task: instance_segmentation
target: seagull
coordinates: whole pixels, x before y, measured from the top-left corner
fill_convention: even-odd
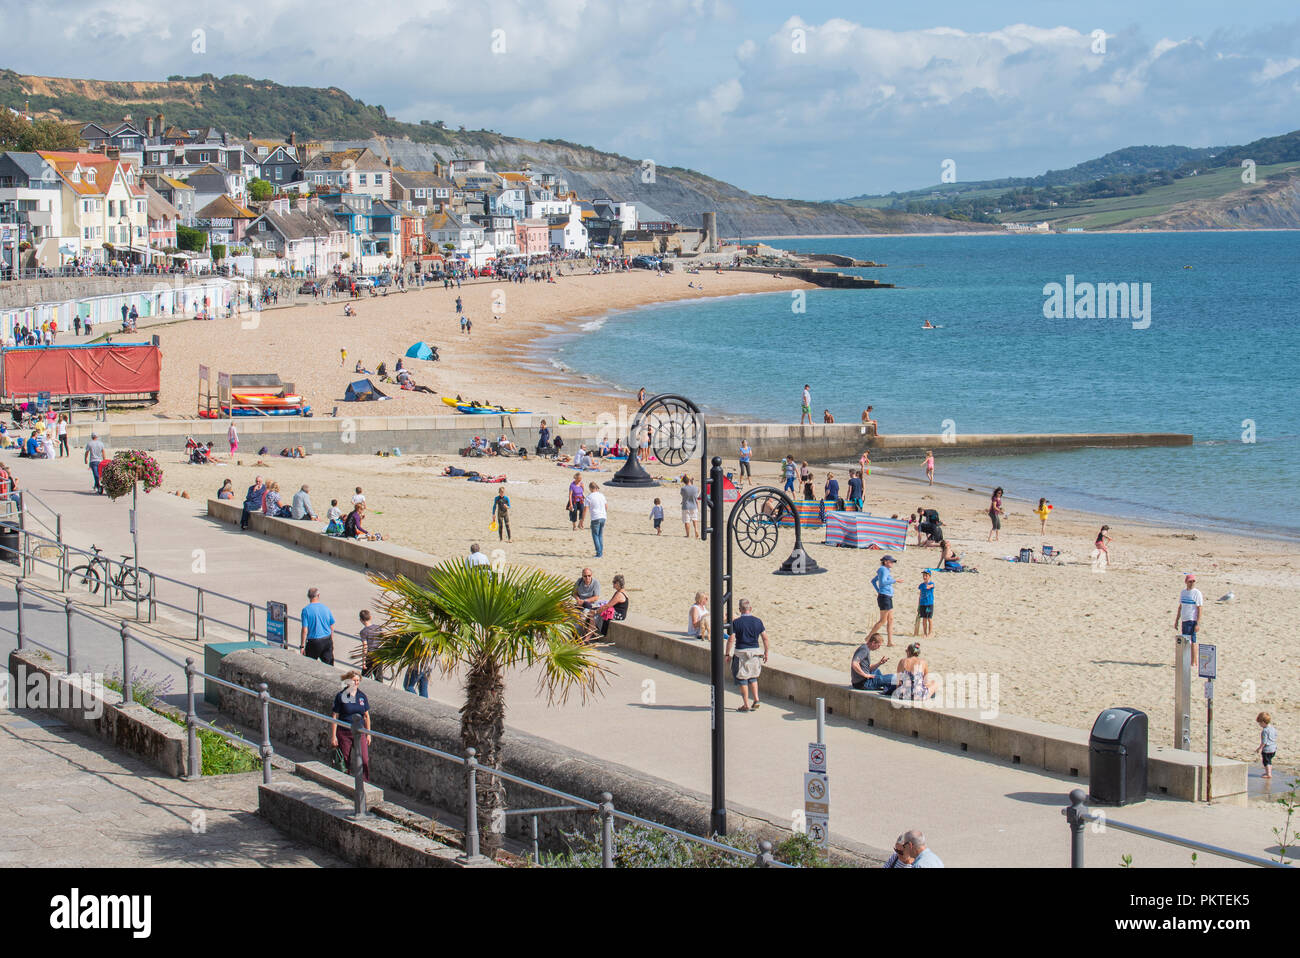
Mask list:
[[[1221,597],[1217,602],[1229,602],[1234,600],[1235,596],[1235,592],[1231,592]]]

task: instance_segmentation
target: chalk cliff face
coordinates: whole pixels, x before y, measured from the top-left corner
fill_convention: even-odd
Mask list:
[[[1138,228],[1181,230],[1226,229],[1300,229],[1300,175],[1293,175],[1286,179],[1274,180],[1234,191],[1214,199],[1191,201],[1173,206],[1163,213],[1124,223],[1124,229]]]
[[[642,202],[687,228],[699,228],[703,211],[717,211],[719,235],[730,238],[785,235],[978,231],[997,230],[1001,228],[938,217],[857,208],[837,203],[817,203],[758,196],[691,170],[659,166],[651,173],[643,162],[578,146],[551,142],[544,143],[500,138],[472,148],[414,142],[406,139],[375,138],[370,140],[327,142],[326,149],[364,145],[394,165],[413,170],[431,170],[435,162],[461,155],[486,158],[488,168],[518,168],[527,161],[535,172],[555,173],[584,199],[606,196],[615,199]]]

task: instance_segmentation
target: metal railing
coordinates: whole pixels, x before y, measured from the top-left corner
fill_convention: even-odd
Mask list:
[[[132,703],[131,650],[133,642],[184,670],[186,682],[187,779],[201,778],[199,729],[205,729],[257,752],[262,760],[262,783],[271,784],[274,751],[270,719],[271,704],[352,732],[350,754],[355,818],[368,817],[361,735],[377,739],[462,767],[465,775],[463,847],[465,861],[481,861],[478,819],[477,776],[486,775],[502,783],[512,783],[559,800],[561,805],[506,811],[506,815],[532,815],[534,860],[540,863],[540,840],[537,824],[538,815],[588,810],[600,818],[602,868],[614,868],[615,821],[646,827],[751,862],[754,867],[775,868],[797,867],[774,860],[771,841],[759,841],[757,853],[747,851],[615,809],[612,793],[602,792],[598,801],[591,801],[505,771],[480,765],[474,748],[467,748],[462,756],[364,727],[359,715],[345,721],[272,696],[266,682],[253,690],[200,670],[191,656],[183,663],[132,633],[128,623],[109,621],[78,607],[70,597],[61,597],[67,621],[65,650],[34,640],[23,626],[27,594],[58,604],[60,596],[20,578],[15,581],[16,603],[16,638],[19,651],[30,645],[65,658],[68,673],[76,672],[77,654],[72,622],[75,614],[118,632],[121,639],[122,703]],[[200,679],[258,699],[260,742],[254,742],[197,717],[195,680]]]
[[[158,608],[169,609],[186,617],[193,617],[196,641],[205,640],[208,624],[218,625],[245,636],[247,641],[265,640],[278,645],[278,640],[268,637],[265,626],[265,605],[186,582],[142,567],[138,569],[137,586],[148,624],[158,622]],[[102,606],[109,607],[119,592],[125,601],[134,601],[134,597],[127,594],[113,583],[117,576],[114,571],[137,572],[133,563],[111,558],[102,552],[97,554],[23,528],[22,524],[25,513],[19,510],[20,547],[16,550],[0,542],[0,554],[13,553],[18,556],[23,575],[31,575],[38,565],[53,566],[59,579],[59,592],[76,591],[71,570],[77,557],[102,563],[108,570],[107,580],[100,583],[103,591]],[[210,600],[218,600],[240,608],[246,617],[241,621],[231,621],[209,611]],[[183,605],[160,596],[160,583],[186,590],[188,594]],[[58,560],[53,560],[34,554],[42,545],[60,550]],[[360,635],[335,628],[333,635],[361,643]],[[290,644],[288,623],[301,624],[300,616],[286,614],[286,647]],[[141,612],[137,607],[136,618],[141,620]],[[0,516],[0,521],[9,522],[8,517]]]
[[[1270,868],[1289,868],[1294,866],[1289,862],[1268,859],[1119,821],[1105,814],[1090,810],[1086,804],[1087,794],[1081,789],[1074,789],[1069,794],[1070,806],[1061,810],[1067,821],[1071,837],[1071,868],[1084,868],[1084,830],[1089,823],[1100,827],[1111,828],[1170,844],[1256,866]]]

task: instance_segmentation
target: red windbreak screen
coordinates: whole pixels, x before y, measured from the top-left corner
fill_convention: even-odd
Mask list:
[[[67,348],[50,347],[5,350],[3,354],[4,366],[3,390],[6,396],[25,396],[47,391],[54,395],[112,395],[156,392],[160,390],[161,350],[153,345],[118,346],[105,345]]]

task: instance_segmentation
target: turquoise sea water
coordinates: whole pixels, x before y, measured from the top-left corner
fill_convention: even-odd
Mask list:
[[[759,420],[798,422],[801,386],[812,384],[814,420],[828,407],[840,422],[856,421],[869,402],[885,433],[1118,432],[1192,432],[1197,445],[1182,449],[1090,450],[980,460],[947,458],[937,446],[938,478],[974,485],[1004,485],[1009,495],[1030,500],[1044,494],[1059,506],[1205,526],[1242,526],[1300,537],[1300,371],[1300,232],[1247,233],[1119,234],[968,237],[894,237],[784,241],[772,244],[803,251],[833,251],[889,265],[860,272],[900,287],[891,291],[810,290],[801,314],[789,292],[659,305],[615,314],[549,344],[552,358],[566,367],[623,388],[681,392],[711,410]],[[1150,283],[1149,325],[1141,318],[1044,318],[1045,284],[1066,282],[1072,274],[1075,283]],[[684,284],[696,278],[678,275],[663,282]],[[942,329],[922,330],[926,318]]]

